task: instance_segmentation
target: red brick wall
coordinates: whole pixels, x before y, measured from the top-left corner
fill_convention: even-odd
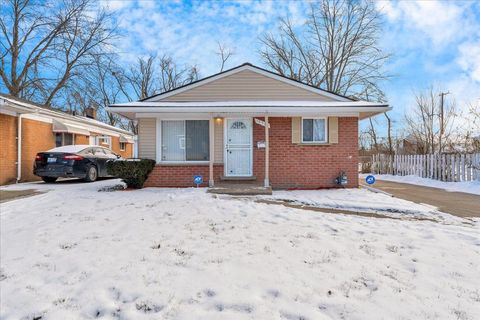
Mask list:
[[[308,145],[292,144],[291,131],[291,118],[270,118],[270,182],[273,188],[325,188],[336,187],[334,180],[341,171],[345,171],[348,178],[348,187],[358,187],[358,119],[354,117],[339,118],[339,143],[330,145]],[[203,186],[208,186],[209,165],[195,166],[173,165],[163,166],[156,166],[147,181],[145,186],[174,187],[193,186],[193,175],[199,174],[203,175],[205,182]],[[264,161],[265,153],[264,149],[257,149],[257,142],[265,140],[264,127],[254,123],[253,141],[254,145],[253,156],[254,165],[253,172],[259,183],[263,183],[264,177]],[[217,182],[223,174],[223,165],[214,165],[214,178]]]
[[[327,188],[336,186],[334,182],[340,171],[345,171],[348,179],[348,187],[358,187],[358,119],[353,116],[348,118],[339,118],[339,131],[338,144],[320,145],[292,144],[291,131],[291,118],[269,118],[270,126],[270,183],[273,188]],[[264,128],[254,124],[254,174],[259,182],[264,180],[264,149],[256,149],[257,141],[265,141]]]
[[[17,158],[17,144],[16,140],[17,132],[17,119],[16,117],[3,114],[0,114],[0,181],[0,185],[16,182],[17,170],[16,164]]]
[[[77,145],[88,145],[89,143],[89,136],[75,134],[75,142],[73,142]]]
[[[112,147],[111,149],[116,153],[120,155],[124,158],[132,158],[133,156],[133,144],[127,143],[126,142],[125,150],[123,151],[120,150],[120,146],[119,137],[112,137]]]
[[[41,179],[33,174],[33,166],[35,159],[37,153],[51,149],[55,147],[55,133],[52,132],[52,124],[28,119],[22,119],[22,168],[21,181],[30,181],[39,180]]]

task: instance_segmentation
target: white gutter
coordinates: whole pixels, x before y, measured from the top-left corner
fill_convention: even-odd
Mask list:
[[[207,113],[211,112],[216,113],[256,113],[260,114],[264,113],[288,115],[292,115],[300,113],[307,113],[311,112],[320,113],[347,113],[370,112],[384,112],[392,109],[390,107],[381,105],[383,106],[373,106],[339,107],[319,107],[315,106],[311,107],[235,107],[218,106],[202,107],[121,107],[111,106],[107,109],[112,112],[121,113],[125,112],[142,113]]]
[[[233,107],[311,107],[386,107],[389,105],[382,103],[377,103],[365,101],[349,101],[345,102],[333,101],[275,101],[261,100],[259,101],[210,101],[188,102],[151,102],[141,101],[118,104],[114,104],[109,106],[111,108],[146,107],[153,107],[157,108],[164,107],[176,108],[191,107],[199,108],[204,107],[211,107],[213,108],[218,107],[223,108],[228,107],[229,109]]]

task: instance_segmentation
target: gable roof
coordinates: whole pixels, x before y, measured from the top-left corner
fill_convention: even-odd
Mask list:
[[[241,72],[247,70],[296,87],[336,101],[355,101],[355,100],[329,91],[315,87],[310,85],[284,76],[248,63],[243,64],[230,69],[193,82],[168,91],[145,98],[139,101],[157,102],[164,99],[195,88],[209,83]]]

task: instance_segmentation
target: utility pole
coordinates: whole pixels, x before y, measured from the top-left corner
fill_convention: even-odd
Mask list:
[[[442,137],[444,133],[444,96],[450,94],[450,92],[442,92],[438,95],[441,97],[440,112],[440,126],[439,145],[439,154],[443,153],[442,152]]]

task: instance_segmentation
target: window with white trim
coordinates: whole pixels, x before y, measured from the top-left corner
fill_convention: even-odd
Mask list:
[[[209,161],[209,120],[167,120],[165,121],[161,121],[161,134],[162,146],[161,157],[162,161],[176,161],[180,162],[185,161]]]
[[[120,151],[125,151],[126,149],[126,143],[124,142],[119,142],[119,145]]]
[[[302,143],[327,143],[327,118],[302,118]]]
[[[111,148],[111,137],[109,136],[103,135],[105,136],[98,136],[96,137],[97,141],[97,145],[106,147]]]

